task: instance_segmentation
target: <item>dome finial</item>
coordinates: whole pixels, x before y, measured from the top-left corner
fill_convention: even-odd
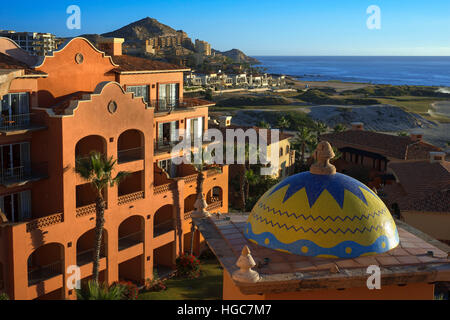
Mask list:
[[[235,264],[241,269],[232,274],[232,278],[237,281],[248,283],[254,283],[260,280],[260,275],[255,271],[251,269],[256,266],[256,264],[251,254],[250,250],[248,246],[244,246],[241,255]]]
[[[310,171],[312,174],[325,175],[332,175],[336,174],[336,167],[330,163],[330,160],[336,156],[329,142],[325,141],[320,141],[314,153],[314,159],[317,161],[310,167]]]

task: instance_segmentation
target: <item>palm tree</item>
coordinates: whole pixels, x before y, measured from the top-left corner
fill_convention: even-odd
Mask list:
[[[296,144],[300,146],[301,158],[301,166],[302,164],[303,166],[305,157],[306,147],[313,142],[313,135],[311,129],[310,129],[306,127],[300,127],[298,131],[297,132],[297,136],[295,141],[295,145]]]
[[[334,125],[333,132],[336,133],[342,132],[346,131],[346,126],[344,124],[340,123],[338,124],[335,126]]]
[[[113,158],[107,158],[97,151],[92,151],[88,157],[80,157],[76,159],[75,171],[84,179],[90,182],[96,193],[96,217],[95,238],[93,260],[93,273],[94,281],[98,284],[99,272],[99,265],[100,253],[104,223],[105,222],[104,218],[105,202],[103,194],[103,190],[109,186],[117,185],[130,173],[121,171],[113,179],[112,174],[114,170],[116,162]]]
[[[256,125],[257,127],[266,129],[270,129],[270,127],[271,127],[269,123],[264,120],[259,121]]]
[[[317,137],[317,139],[318,141],[320,137],[323,133],[327,132],[328,128],[328,127],[325,123],[321,121],[316,121],[314,125],[314,129],[316,133]]]
[[[288,129],[290,127],[290,123],[289,120],[288,120],[283,116],[278,120],[277,124],[278,128],[280,128],[282,132],[286,129]]]

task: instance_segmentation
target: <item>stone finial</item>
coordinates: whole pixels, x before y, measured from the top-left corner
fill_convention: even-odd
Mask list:
[[[321,141],[318,145],[314,153],[314,159],[317,161],[310,167],[310,171],[312,174],[325,175],[331,175],[336,174],[336,167],[330,163],[330,160],[336,156],[329,142],[325,141]]]
[[[249,247],[245,246],[242,251],[241,255],[235,264],[241,269],[233,273],[232,278],[237,281],[241,282],[250,283],[254,283],[260,280],[260,275],[255,271],[251,269],[256,266],[256,264],[252,256]]]
[[[209,217],[212,215],[206,210],[207,206],[207,203],[202,193],[200,193],[197,198],[196,202],[194,204],[195,209],[196,209],[191,215],[192,218],[204,218]]]

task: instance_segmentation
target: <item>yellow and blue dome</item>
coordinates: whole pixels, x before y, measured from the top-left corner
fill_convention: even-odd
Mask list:
[[[350,177],[340,173],[330,174],[314,174],[310,172],[304,172],[287,178],[264,194],[255,206],[250,214],[245,232],[245,236],[250,240],[262,246],[277,250],[300,255],[329,258],[350,258],[381,253],[388,251],[396,247],[399,241],[396,225],[389,211],[383,202],[375,193],[362,183]]]

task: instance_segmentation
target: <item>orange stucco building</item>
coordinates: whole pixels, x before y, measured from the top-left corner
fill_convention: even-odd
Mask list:
[[[40,60],[28,56],[9,39],[0,38],[0,96],[1,100],[0,141],[1,156],[0,201],[0,291],[6,292],[12,299],[75,299],[76,292],[67,288],[68,266],[81,266],[81,278],[86,279],[92,276],[92,255],[94,242],[95,210],[94,198],[90,185],[74,173],[75,159],[84,156],[94,150],[118,160],[116,170],[131,172],[129,176],[117,187],[111,187],[106,190],[105,227],[100,265],[100,279],[109,283],[124,279],[142,283],[157,270],[160,274],[174,267],[176,256],[190,247],[192,222],[190,217],[197,195],[197,178],[199,173],[191,164],[174,165],[171,160],[170,148],[186,130],[194,136],[201,135],[208,125],[208,107],[213,104],[205,100],[183,98],[183,69],[175,65],[122,55],[120,41],[116,39],[102,44],[102,53],[84,38],[74,38],[53,54]],[[226,212],[228,208],[228,166],[213,169],[200,173],[205,176],[204,191],[210,212]],[[201,240],[197,231],[194,242],[197,250]]]

